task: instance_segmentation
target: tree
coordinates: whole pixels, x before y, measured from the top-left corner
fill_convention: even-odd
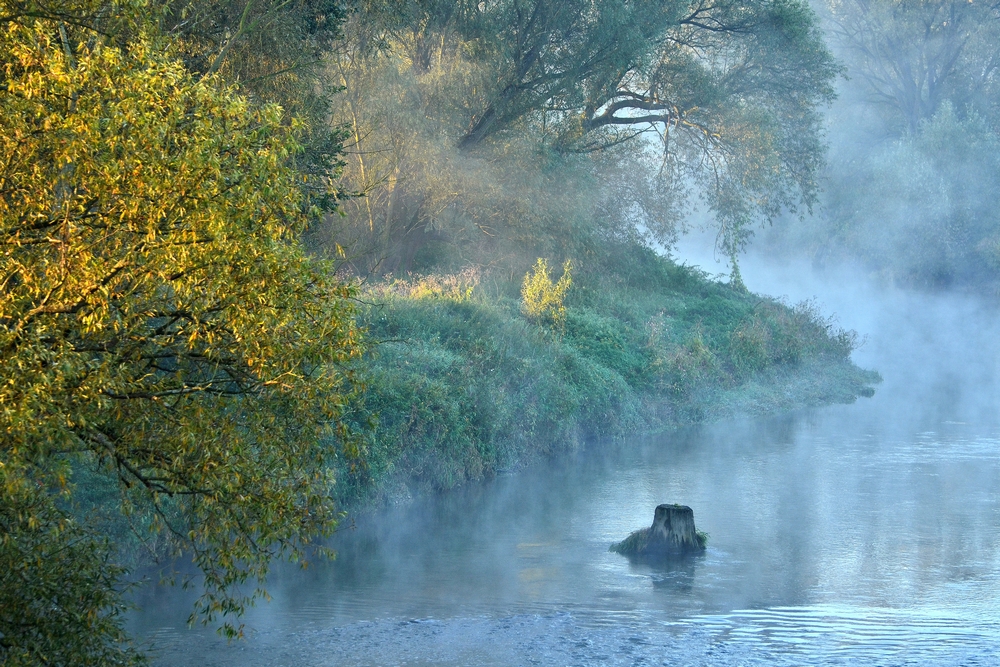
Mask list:
[[[73,509],[74,471],[88,466],[117,484],[125,515],[147,514],[175,546],[189,551],[205,577],[205,592],[197,610],[207,618],[239,612],[252,597],[239,594],[238,584],[263,578],[273,557],[299,556],[314,537],[332,531],[340,515],[331,498],[330,460],[357,454],[340,417],[356,386],[350,366],[363,349],[353,318],[351,287],[335,281],[329,268],[305,256],[296,239],[321,212],[301,187],[299,125],[274,105],[254,106],[214,76],[193,77],[174,57],[169,45],[148,30],[123,47],[114,47],[94,31],[62,21],[18,16],[16,8],[0,3],[4,23],[0,35],[0,243],[0,523],[0,661],[95,665],[132,660],[116,620],[121,597],[109,545]]]
[[[885,109],[891,126],[916,134],[920,124],[934,116],[946,100],[962,115],[969,108],[986,117],[994,116],[997,69],[1000,64],[1000,3],[988,0],[827,0],[833,36],[846,55],[852,75],[864,85],[871,101]]]
[[[847,253],[891,281],[922,288],[974,287],[987,292],[995,292],[1000,281],[1000,158],[1000,135],[976,114],[962,120],[947,100],[932,118],[921,123],[916,134],[908,134],[873,148],[830,183],[826,204],[833,223],[823,251],[834,256]]]
[[[998,107],[997,66],[1000,62],[1000,4],[992,0],[826,0],[824,20],[834,48],[844,57],[849,77],[842,83],[842,97],[829,116],[832,152],[822,215],[809,224],[787,229],[786,239],[817,256],[818,261],[851,259],[884,278],[914,287],[937,289],[959,286],[993,292],[997,283],[997,225],[996,208]]]
[[[528,135],[558,154],[598,154],[623,145],[640,154],[651,137],[661,144],[660,157],[648,166],[659,182],[658,190],[677,194],[687,191],[683,184],[696,184],[719,221],[721,246],[735,254],[745,242],[754,221],[815,202],[817,175],[823,156],[817,108],[833,98],[832,81],[839,70],[824,42],[809,4],[796,0],[741,0],[669,2],[646,0],[515,0],[447,3],[413,0],[402,11],[390,12],[389,3],[372,0],[358,3],[368,22],[383,26],[381,32],[370,28],[351,55],[397,53],[401,63],[408,63],[414,85],[405,86],[401,98],[421,97],[426,115],[438,122],[435,134],[452,136],[463,154],[485,154],[515,137]],[[673,235],[676,216],[644,225],[657,242],[668,242]]]
[[[175,38],[178,55],[190,71],[201,75],[218,73],[226,80],[241,87],[242,93],[263,101],[278,102],[287,110],[316,113],[316,123],[326,122],[326,94],[330,90],[324,88],[324,57],[340,34],[345,9],[335,0],[227,0],[223,2],[210,2],[202,0],[159,0],[149,8],[157,14],[161,30]]]
[[[324,195],[329,207],[334,207],[339,194],[332,185],[341,165],[342,136],[330,123],[331,98],[338,87],[329,79],[327,55],[340,36],[345,11],[340,0],[150,0],[145,12],[157,21],[159,31],[171,37],[175,54],[191,72],[198,76],[217,75],[255,103],[276,103],[299,120],[302,151],[297,160],[297,169],[310,177],[306,183],[315,195]]]

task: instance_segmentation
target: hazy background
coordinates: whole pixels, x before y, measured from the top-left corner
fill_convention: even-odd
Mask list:
[[[141,600],[148,608],[135,625],[162,645],[174,664],[568,664],[628,664],[670,656],[678,664],[762,664],[845,663],[999,664],[1000,639],[989,623],[1000,610],[1000,419],[1000,320],[996,302],[1000,241],[1000,165],[995,78],[1000,26],[991,2],[814,2],[848,78],[838,81],[839,98],[825,115],[830,154],[813,216],[786,216],[759,230],[739,261],[743,281],[751,292],[785,298],[790,303],[810,300],[864,340],[852,359],[884,377],[873,398],[768,420],[736,421],[599,446],[487,483],[357,517],[357,528],[334,537],[339,559],[306,572],[284,569],[272,581],[273,602],[250,615],[251,640],[231,648],[207,634],[181,630],[189,602],[156,589]],[[706,558],[672,569],[635,568],[607,550],[609,544],[648,522],[657,502],[687,502],[712,538]],[[727,278],[732,270],[712,221],[693,215],[669,252],[677,260]],[[478,213],[509,204],[481,163],[448,163],[490,202]],[[423,226],[419,233],[424,254],[397,256],[397,267],[433,258],[445,227]],[[919,86],[889,75],[903,64]],[[547,198],[543,217],[566,202]],[[475,226],[456,213],[449,224]],[[539,197],[553,186],[539,178]]]

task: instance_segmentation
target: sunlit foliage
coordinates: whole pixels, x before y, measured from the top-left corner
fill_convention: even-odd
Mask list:
[[[566,316],[565,297],[572,284],[572,263],[569,259],[564,263],[562,276],[555,282],[550,278],[547,262],[544,258],[538,258],[534,268],[525,275],[522,285],[521,293],[523,310],[528,317],[537,320],[559,327],[565,323]]]
[[[253,106],[214,76],[195,78],[170,56],[170,45],[147,32],[123,47],[110,46],[98,33],[58,21],[23,18],[0,25],[0,244],[0,558],[0,660],[61,664],[109,664],[135,657],[120,646],[118,582],[108,547],[74,511],[73,470],[88,467],[118,482],[122,513],[152,515],[154,528],[191,554],[204,576],[205,592],[197,609],[207,617],[240,611],[249,599],[237,586],[261,578],[276,555],[301,555],[304,545],[335,527],[339,515],[331,499],[330,460],[353,453],[339,417],[355,386],[347,364],[362,351],[347,286],[332,280],[326,267],[305,257],[295,239],[319,212],[304,194],[296,165],[298,125],[275,106]],[[16,13],[4,3],[0,15]]]

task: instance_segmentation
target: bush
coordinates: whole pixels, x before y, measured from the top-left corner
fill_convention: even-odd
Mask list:
[[[566,309],[564,305],[564,299],[572,283],[571,271],[573,266],[570,260],[566,260],[563,266],[563,274],[555,284],[549,276],[547,263],[545,259],[539,258],[533,270],[526,274],[522,286],[522,306],[525,313],[529,318],[560,327],[564,324],[566,316]]]

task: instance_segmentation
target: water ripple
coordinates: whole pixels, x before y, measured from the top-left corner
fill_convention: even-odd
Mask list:
[[[997,664],[1000,645],[1000,630],[995,622],[985,620],[979,611],[972,615],[943,614],[938,610],[847,607],[839,605],[817,605],[800,607],[781,607],[699,616],[668,624],[679,630],[702,629],[715,641],[749,645],[759,650],[776,653],[788,659],[807,658],[809,662],[850,660],[862,664],[965,664],[965,660],[975,660],[975,664]]]

